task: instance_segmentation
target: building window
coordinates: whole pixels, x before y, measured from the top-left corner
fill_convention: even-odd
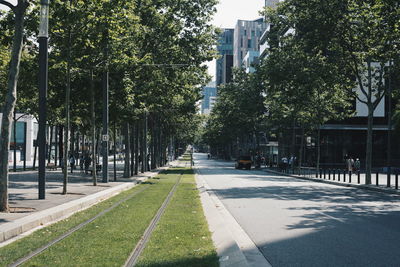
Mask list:
[[[250,39],[248,39],[248,48],[252,48],[252,40]]]

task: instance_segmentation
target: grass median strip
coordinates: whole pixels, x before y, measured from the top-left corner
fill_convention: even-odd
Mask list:
[[[140,185],[129,190],[123,192],[86,210],[75,214],[66,219],[36,231],[31,234],[8,245],[0,248],[0,266],[7,266],[12,263],[35,250],[45,245],[56,238],[65,233],[70,229],[80,224],[93,217],[105,209],[110,207],[122,199],[142,189],[143,187],[149,185]]]
[[[218,258],[213,244],[206,220],[204,216],[194,178],[193,170],[189,169],[184,169],[184,174],[177,190],[159,223],[156,228],[151,237],[136,266],[219,266]]]
[[[150,221],[177,179],[177,175],[172,175],[167,173],[159,175],[156,179],[150,180],[155,183],[150,188],[135,196],[107,214],[73,234],[59,243],[51,247],[43,253],[34,258],[22,266],[119,266],[123,265],[133,248],[139,240]]]

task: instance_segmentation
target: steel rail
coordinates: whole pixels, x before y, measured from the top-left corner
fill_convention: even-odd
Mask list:
[[[156,214],[153,218],[145,232],[125,263],[123,267],[131,267],[136,265],[138,259],[146,246],[154,230],[165,211],[181,180],[183,175],[183,173],[181,173],[177,181],[169,193],[161,206]]]
[[[104,215],[135,196],[149,188],[151,186],[146,186],[141,189],[142,190],[137,191],[125,198],[119,201],[110,207],[97,214],[97,215],[78,225],[72,228],[68,231],[62,235],[43,246],[37,249],[26,256],[22,258],[19,259],[13,263],[8,266],[11,267],[17,267],[46,250],[50,247],[56,244],[82,228],[95,220],[100,217]]]

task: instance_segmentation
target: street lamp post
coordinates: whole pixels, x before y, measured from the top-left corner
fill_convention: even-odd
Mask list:
[[[103,130],[102,141],[103,149],[102,153],[103,157],[103,168],[102,173],[103,171],[103,177],[102,181],[103,183],[107,183],[109,182],[108,171],[108,158],[109,136],[109,102],[109,78],[108,65],[107,68],[103,75]]]
[[[47,96],[48,76],[48,28],[49,6],[49,0],[41,0],[40,22],[39,29],[38,41],[39,45],[39,132],[38,136],[39,156],[39,175],[38,179],[39,183],[39,199],[45,199],[45,185],[46,179],[45,175],[46,151],[46,125],[47,115],[46,100]]]

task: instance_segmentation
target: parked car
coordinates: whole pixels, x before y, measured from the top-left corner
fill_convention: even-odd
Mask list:
[[[252,161],[250,156],[241,156],[236,160],[235,167],[236,169],[240,169],[245,168],[249,170],[251,169]]]

